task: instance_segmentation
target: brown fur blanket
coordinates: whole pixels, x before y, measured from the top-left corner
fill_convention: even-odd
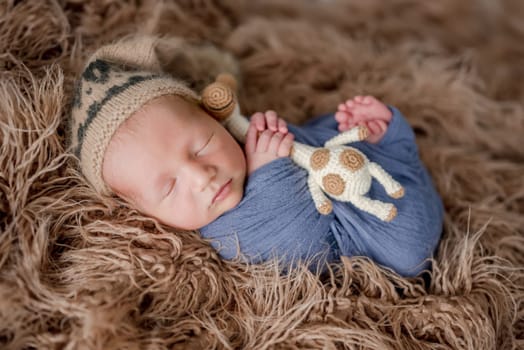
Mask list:
[[[165,348],[280,349],[524,349],[524,21],[524,3],[519,0],[482,1],[352,0],[269,1],[203,0],[154,1],[96,0],[3,0],[0,9],[0,347],[10,349],[160,349]],[[211,247],[194,232],[174,232],[133,210],[117,199],[97,197],[74,168],[74,157],[65,151],[64,132],[74,81],[86,57],[99,45],[135,32],[182,36],[193,42],[210,41],[237,57],[243,79],[242,108],[247,113],[271,108],[295,123],[334,109],[339,101],[357,94],[372,94],[401,109],[415,130],[422,157],[433,176],[446,206],[445,232],[434,262],[431,283],[426,287],[421,279],[403,279],[363,258],[346,258],[323,277],[299,268],[282,277],[274,264],[251,266],[221,261]]]

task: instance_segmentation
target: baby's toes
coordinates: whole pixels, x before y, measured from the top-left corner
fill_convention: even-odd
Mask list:
[[[362,98],[361,103],[365,105],[369,105],[375,102],[373,101],[375,100],[373,96],[371,96],[367,95]]]
[[[351,117],[351,121],[355,123],[356,124],[360,122],[364,122],[368,120],[368,107],[360,103],[353,103],[354,105],[351,110],[350,113]]]
[[[356,103],[355,99],[350,99],[345,102],[346,108],[349,111],[351,111],[354,107],[355,109]]]
[[[351,116],[348,112],[342,112],[340,111],[335,113],[335,120],[340,123],[343,123],[348,122]]]
[[[338,129],[340,132],[344,132],[350,129],[351,129],[351,125],[353,124],[349,123],[339,123],[338,128]]]
[[[338,123],[338,127],[339,131],[345,131],[349,129],[353,119],[351,114],[347,112],[336,112],[335,115],[335,119]]]

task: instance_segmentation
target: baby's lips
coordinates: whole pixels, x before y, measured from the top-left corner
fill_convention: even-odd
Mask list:
[[[216,193],[212,200],[212,203],[210,204],[213,204],[218,201],[220,201],[226,197],[227,197],[230,191],[231,187],[232,180],[231,179],[226,182],[226,183],[222,185]]]

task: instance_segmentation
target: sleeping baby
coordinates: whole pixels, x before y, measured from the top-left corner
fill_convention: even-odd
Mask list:
[[[357,96],[341,103],[335,113],[318,117],[302,126],[289,125],[273,111],[254,113],[241,145],[226,128],[203,108],[199,94],[181,81],[162,73],[155,48],[156,40],[150,37],[138,37],[102,47],[91,57],[77,84],[69,133],[71,144],[79,160],[80,169],[94,189],[103,194],[116,194],[143,213],[171,227],[186,230],[199,230],[224,259],[240,258],[248,262],[257,263],[275,258],[288,265],[302,261],[312,267],[339,260],[341,256],[365,256],[403,276],[415,276],[429,267],[427,259],[433,256],[442,232],[443,206],[430,177],[419,158],[413,131],[400,112],[371,96]],[[289,158],[295,141],[321,148],[328,139],[355,127],[365,127],[368,131],[366,139],[350,144],[372,162],[378,164],[403,187],[403,198],[392,198],[377,181],[372,181],[368,194],[373,199],[394,203],[395,215],[383,220],[349,202],[332,200],[329,212],[320,212],[312,198],[308,183],[308,173]]]

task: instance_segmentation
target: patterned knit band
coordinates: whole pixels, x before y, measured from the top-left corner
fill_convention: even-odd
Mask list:
[[[102,47],[91,58],[76,86],[74,99],[71,114],[71,122],[68,136],[74,152],[79,159],[81,172],[99,193],[111,193],[110,189],[105,184],[102,177],[102,165],[105,152],[114,133],[122,123],[136,112],[147,102],[164,95],[177,95],[193,102],[198,103],[200,99],[196,93],[181,82],[161,72],[154,53],[156,41],[153,37],[139,37],[139,38]]]

